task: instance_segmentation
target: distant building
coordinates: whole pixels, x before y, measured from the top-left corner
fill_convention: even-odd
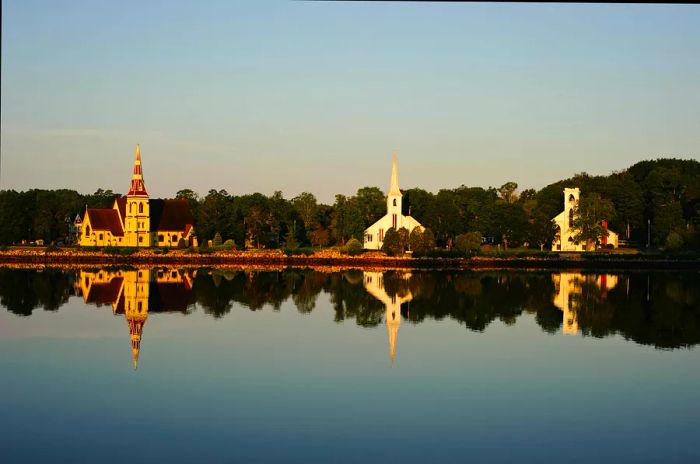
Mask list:
[[[87,208],[80,224],[80,232],[79,245],[83,246],[176,247],[182,240],[186,246],[197,239],[194,236],[193,217],[187,201],[183,199],[150,199],[146,190],[142,172],[140,148],[137,144],[133,172],[130,189],[126,196],[114,200],[113,208]]]
[[[389,191],[387,197],[387,214],[369,227],[364,232],[364,248],[377,250],[382,248],[385,233],[390,228],[397,230],[403,227],[407,229],[410,233],[415,227],[422,227],[420,223],[410,215],[406,216],[402,214],[402,194],[399,188],[397,162],[397,158],[394,153],[392,160],[392,170]]]
[[[564,188],[564,211],[552,219],[556,225],[555,238],[552,243],[552,251],[586,251],[586,244],[582,242],[577,242],[574,237],[577,231],[574,227],[574,218],[579,201],[580,195],[580,188]],[[600,238],[600,245],[612,244],[614,248],[618,248],[618,235],[607,228],[607,221],[603,221],[603,227],[608,231],[608,235]]]

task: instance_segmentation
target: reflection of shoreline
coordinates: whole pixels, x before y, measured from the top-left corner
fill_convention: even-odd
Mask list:
[[[498,319],[512,325],[525,313],[535,314],[537,324],[544,332],[551,333],[564,330],[598,338],[619,335],[641,344],[664,348],[691,347],[700,344],[700,313],[697,309],[700,298],[700,273],[619,273],[617,286],[608,276],[604,285],[598,274],[580,281],[581,291],[569,292],[563,300],[552,272],[492,272],[412,271],[410,279],[401,279],[401,272],[385,272],[383,285],[387,294],[403,296],[410,292],[414,297],[410,304],[410,314],[403,308],[402,318],[417,323],[427,320],[452,319],[470,331],[481,332]],[[376,327],[388,321],[386,306],[365,289],[363,272],[358,270],[334,273],[294,269],[270,272],[236,272],[234,268],[210,268],[198,273],[189,290],[177,299],[194,305],[205,314],[215,318],[225,317],[238,305],[253,312],[266,308],[280,309],[285,301],[293,303],[299,312],[305,314],[322,309],[317,304],[320,295],[329,295],[332,318],[337,322],[352,320],[360,327]],[[8,312],[21,317],[31,316],[34,310],[56,311],[68,303],[71,296],[83,294],[75,280],[78,273],[47,268],[40,270],[12,270],[0,268],[0,302]],[[569,293],[575,306],[575,318],[563,325],[563,304],[568,304]],[[102,271],[111,273],[134,271],[140,268],[120,269],[112,267]],[[191,313],[193,307],[179,308],[166,304],[165,308]],[[119,299],[113,296],[104,303],[110,305]],[[179,271],[193,277],[194,271]],[[157,308],[149,303],[149,314]],[[100,272],[95,268],[82,272]],[[575,271],[561,274],[580,274]]]

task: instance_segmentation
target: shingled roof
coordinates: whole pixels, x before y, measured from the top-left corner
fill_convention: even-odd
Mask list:
[[[93,230],[108,231],[114,236],[123,236],[124,234],[122,223],[121,223],[118,212],[114,209],[108,208],[87,208],[86,217],[89,217],[90,225]]]
[[[193,217],[187,201],[183,199],[169,199],[165,200],[157,199],[153,199],[149,201],[150,211],[150,223],[152,231],[187,231],[193,225]]]

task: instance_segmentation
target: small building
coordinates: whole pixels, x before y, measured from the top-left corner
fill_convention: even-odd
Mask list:
[[[398,230],[403,227],[407,229],[409,233],[416,227],[422,227],[418,221],[409,215],[402,215],[402,192],[400,191],[398,179],[397,158],[394,153],[392,160],[392,168],[389,191],[387,197],[387,214],[369,227],[364,232],[364,249],[378,250],[382,248],[385,233],[391,228]]]
[[[145,186],[142,172],[140,148],[137,144],[130,190],[126,196],[115,199],[112,208],[86,208],[80,227],[79,245],[83,246],[176,247],[182,242],[185,246],[196,240],[194,236],[193,217],[186,199],[150,199]]]
[[[556,223],[555,237],[552,243],[552,251],[591,251],[586,249],[586,243],[575,241],[576,230],[574,227],[574,219],[578,205],[580,196],[580,188],[564,188],[564,210],[552,220]],[[616,248],[618,247],[618,235],[607,228],[607,221],[603,221],[603,227],[607,230],[608,235],[599,238],[600,244],[604,246],[609,244]]]

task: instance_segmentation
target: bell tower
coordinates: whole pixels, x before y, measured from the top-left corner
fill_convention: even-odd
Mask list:
[[[126,203],[126,211],[124,220],[125,240],[127,246],[140,247],[147,247],[151,246],[150,218],[149,203],[149,197],[145,187],[142,170],[140,150],[140,146],[137,144],[130,189],[127,194]]]
[[[387,197],[387,213],[391,219],[391,227],[397,230],[401,227],[402,209],[402,194],[399,187],[398,175],[397,158],[396,152],[394,152],[392,158],[392,168],[389,191]]]

